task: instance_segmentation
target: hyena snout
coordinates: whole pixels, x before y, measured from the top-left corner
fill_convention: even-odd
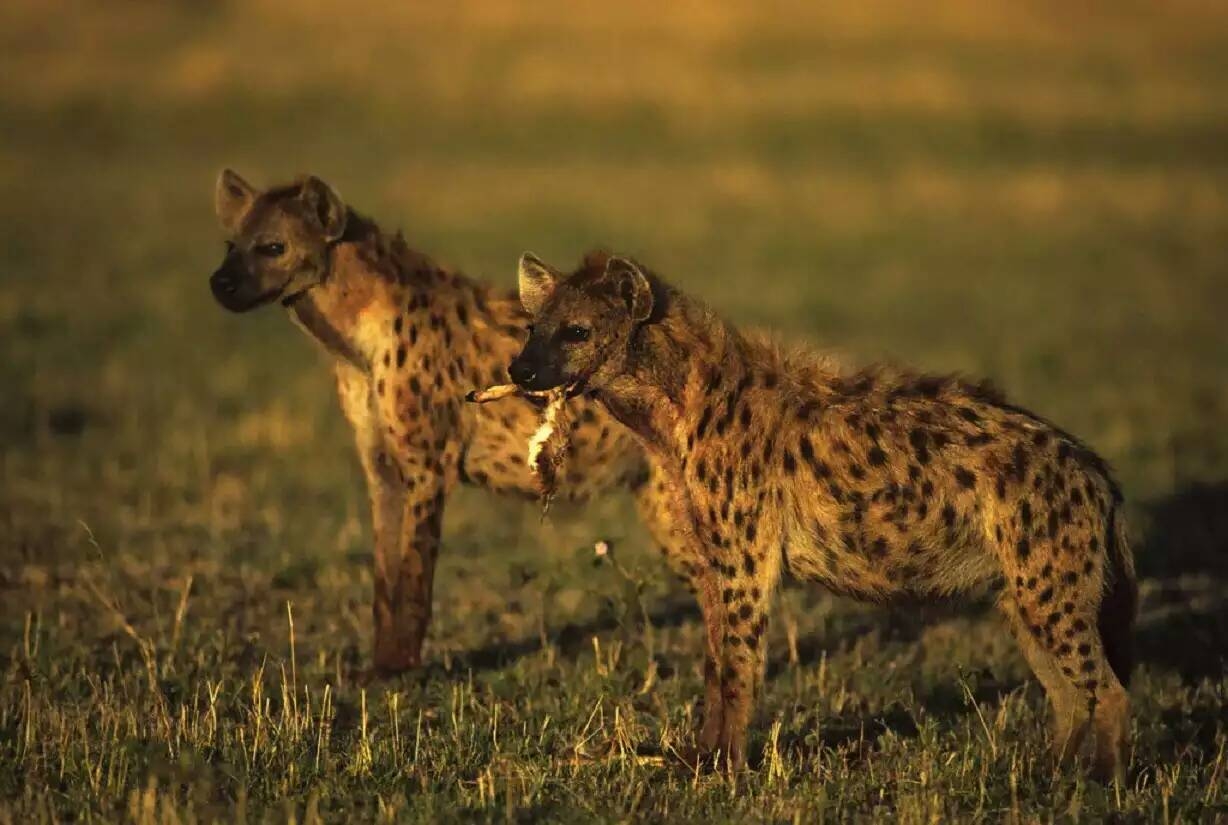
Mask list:
[[[241,267],[227,262],[214,272],[210,278],[210,289],[216,301],[227,310],[234,312],[244,312],[266,302],[275,295],[266,294],[259,282]]]
[[[224,268],[218,270],[211,276],[210,281],[211,290],[217,299],[221,300],[225,297],[232,296],[237,292],[240,280]]]
[[[523,354],[511,362],[508,368],[509,375],[514,383],[525,391],[541,392],[557,388],[565,383],[564,375],[557,365],[548,360],[534,359]]]
[[[532,364],[529,360],[522,357],[517,357],[508,365],[508,373],[512,381],[519,386],[526,389],[531,389],[532,384],[536,378],[538,370],[536,365]]]
[[[508,366],[508,373],[514,383],[525,390],[539,392],[555,389],[569,380],[559,354],[550,347],[546,341],[532,335],[522,350]]]

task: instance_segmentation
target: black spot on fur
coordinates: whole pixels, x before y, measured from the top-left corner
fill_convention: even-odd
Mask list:
[[[697,426],[696,431],[696,435],[697,439],[703,439],[705,435],[713,414],[713,407],[710,405],[705,407]]]
[[[1026,480],[1028,465],[1028,456],[1025,448],[1021,443],[1017,443],[1013,451],[1011,467],[1011,472],[1018,483],[1022,483]]]

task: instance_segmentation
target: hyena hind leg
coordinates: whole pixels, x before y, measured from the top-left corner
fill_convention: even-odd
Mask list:
[[[1059,765],[1069,764],[1079,752],[1088,731],[1090,719],[1087,707],[1073,681],[1063,673],[1057,657],[1037,638],[1029,625],[1013,607],[1007,609],[1012,631],[1031,670],[1046,692],[1051,708],[1052,749]]]
[[[1093,774],[1099,780],[1108,782],[1123,775],[1129,720],[1129,703],[1127,694],[1108,658],[1095,624],[1095,615],[1090,611],[1061,612],[1062,622],[1053,622],[1047,619],[1057,613],[1034,615],[1016,607],[1012,612],[1012,628],[1032,671],[1045,688],[1053,713],[1053,749],[1059,764],[1067,764],[1077,756],[1089,730],[1095,735]]]

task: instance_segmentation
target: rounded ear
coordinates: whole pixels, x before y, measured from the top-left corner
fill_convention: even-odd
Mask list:
[[[632,320],[638,323],[646,320],[650,317],[655,301],[649,281],[638,265],[625,258],[613,257],[607,262],[606,275],[612,279],[619,295],[627,305]]]
[[[215,212],[222,229],[229,233],[237,232],[242,220],[258,195],[258,191],[232,169],[224,169],[218,176],[215,189]]]
[[[304,205],[317,220],[327,241],[336,241],[344,234],[347,221],[347,209],[341,198],[327,183],[315,176],[308,176],[303,182],[299,198]]]
[[[541,311],[563,277],[561,273],[548,265],[531,252],[526,252],[520,257],[518,269],[519,297],[524,308],[532,316],[536,317]]]

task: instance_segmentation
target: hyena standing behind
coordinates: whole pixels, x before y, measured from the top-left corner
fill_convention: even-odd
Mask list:
[[[261,192],[227,169],[216,183],[216,212],[228,239],[226,258],[211,280],[212,293],[223,306],[239,313],[278,300],[332,358],[342,408],[354,431],[371,498],[375,539],[374,572],[375,666],[390,673],[418,665],[431,611],[433,576],[446,497],[459,481],[534,497],[537,489],[525,461],[525,446],[538,424],[536,408],[524,400],[480,408],[462,401],[467,390],[505,381],[506,365],[524,340],[526,319],[517,299],[439,267],[346,206],[329,186],[314,176]],[[663,534],[663,514],[653,498],[660,485],[646,483],[652,472],[630,434],[591,401],[575,399],[571,455],[560,471],[563,496],[576,500],[619,487],[636,488],[642,513],[652,533]]]
[[[707,632],[704,720],[699,747],[741,765],[754,698],[762,677],[768,611],[782,570],[860,599],[933,598],[989,589],[1000,590],[1000,604],[1026,657],[1052,702],[1056,753],[1064,760],[1076,754],[1089,726],[1095,731],[1095,771],[1107,779],[1121,771],[1129,721],[1127,692],[1137,588],[1121,512],[1121,495],[1104,462],[1077,439],[1004,399],[990,388],[948,377],[921,377],[878,369],[840,377],[805,353],[788,353],[742,334],[628,259],[595,260],[568,277],[528,254],[520,263],[520,296],[534,323],[529,341],[509,370],[514,381],[532,391],[564,385],[594,396],[637,435],[659,467],[671,505],[681,560],[700,601]]]

